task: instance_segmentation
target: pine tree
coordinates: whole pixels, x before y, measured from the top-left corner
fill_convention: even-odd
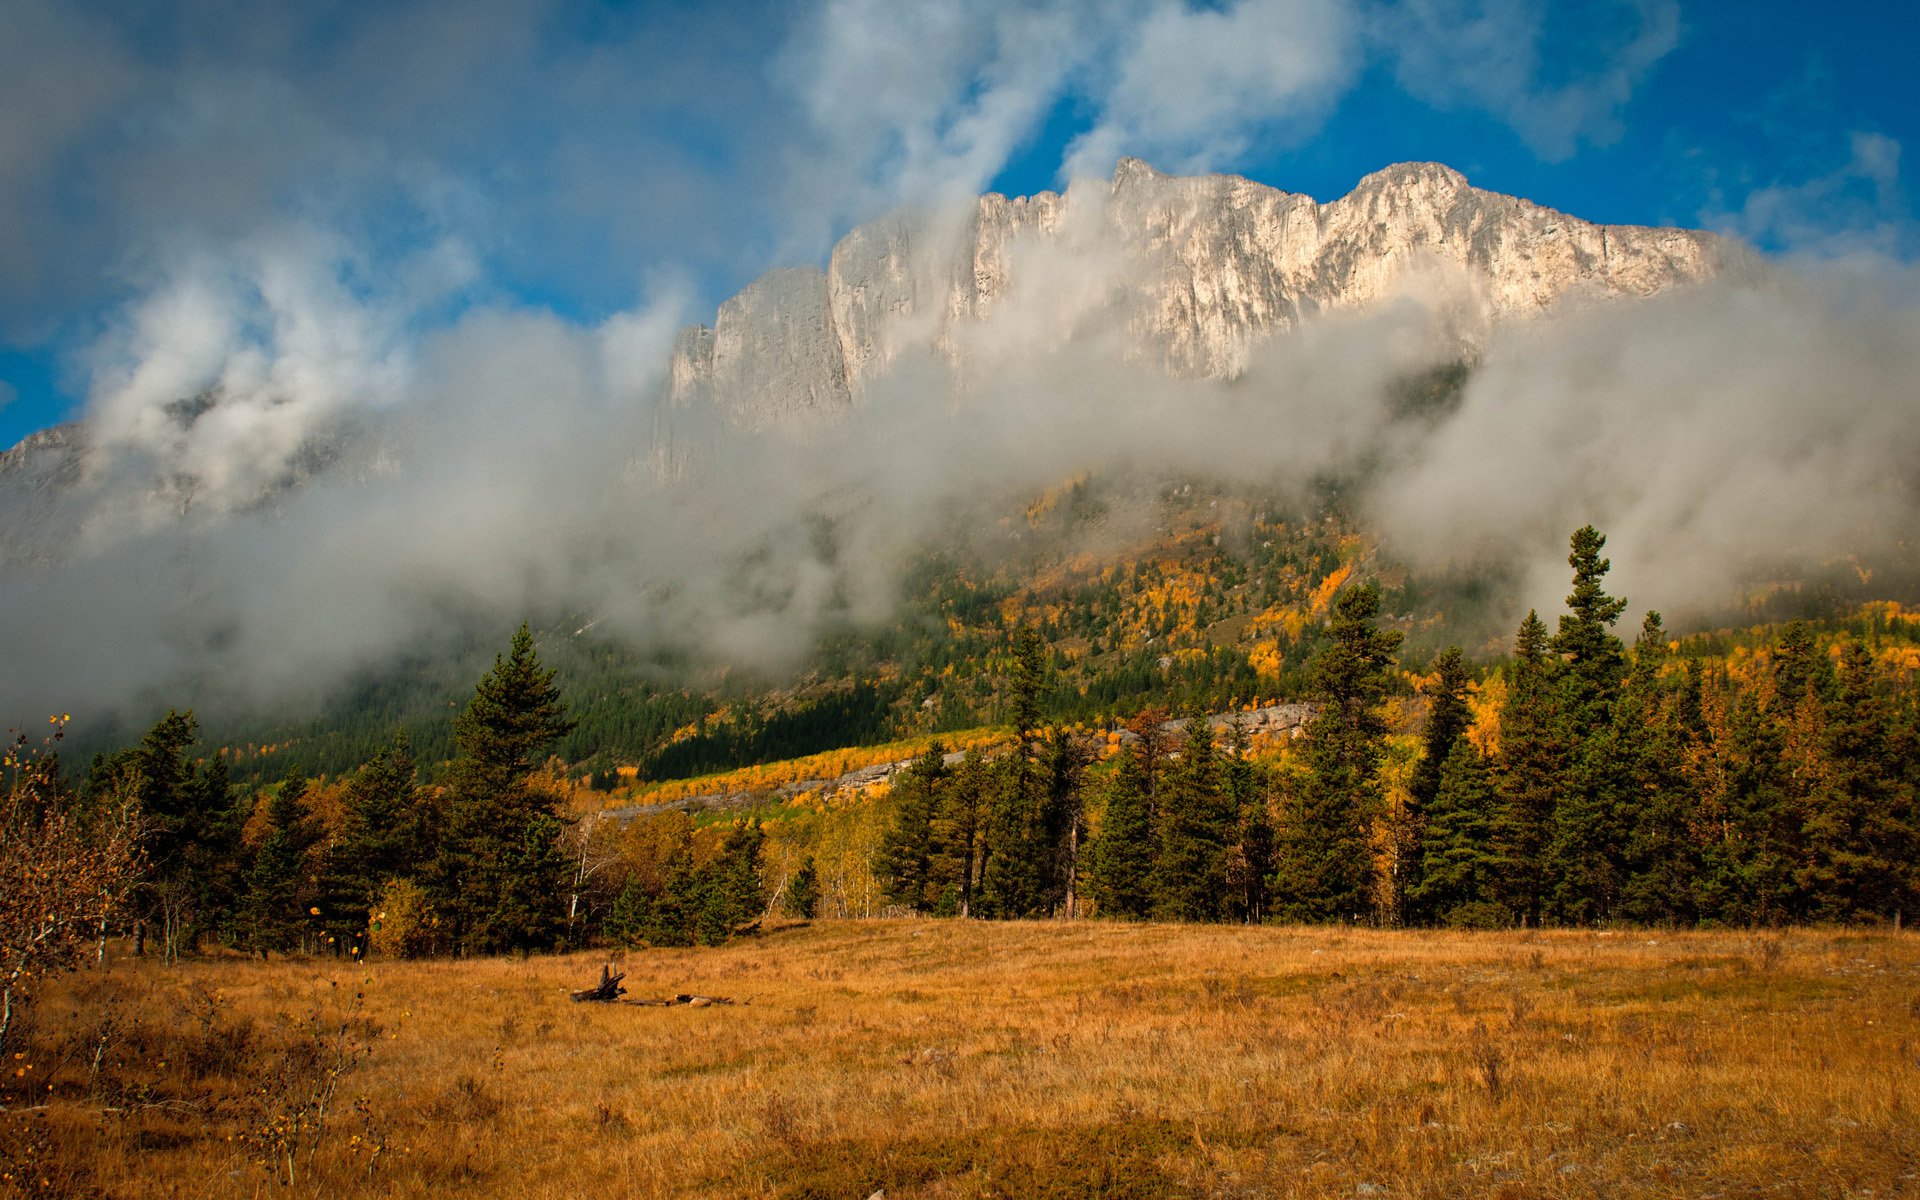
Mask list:
[[[1180,758],[1169,773],[1159,832],[1159,851],[1153,874],[1153,915],[1160,920],[1197,922],[1219,920],[1227,894],[1227,853],[1235,815],[1227,797],[1211,728],[1205,717],[1195,715],[1187,723]]]
[[[1237,817],[1228,867],[1230,893],[1229,916],[1254,925],[1266,920],[1269,906],[1268,882],[1274,866],[1274,834],[1265,779],[1251,757],[1251,739],[1244,721],[1236,714],[1229,726],[1222,772],[1229,805]]]
[[[1498,894],[1526,926],[1539,927],[1548,891],[1546,856],[1551,839],[1559,788],[1565,773],[1567,754],[1547,652],[1547,629],[1535,611],[1530,611],[1518,629],[1508,680],[1508,695],[1500,711],[1499,754],[1495,772],[1500,801],[1494,832],[1497,856],[1505,868]]]
[[[757,819],[737,822],[729,832],[718,857],[704,869],[698,888],[700,903],[696,924],[699,940],[705,945],[719,945],[758,920],[764,911],[763,886],[759,861],[764,842],[764,833]]]
[[[790,878],[783,900],[783,907],[787,915],[802,919],[813,918],[819,899],[819,885],[817,868],[814,856],[808,855]]]
[[[1693,884],[1700,870],[1692,830],[1695,813],[1694,795],[1685,771],[1690,735],[1684,693],[1669,686],[1662,676],[1669,652],[1660,613],[1650,610],[1645,616],[1625,687],[1618,699],[1608,735],[1614,746],[1612,783],[1626,826],[1626,842],[1620,857],[1624,876],[1620,908],[1626,919],[1645,924],[1687,925],[1697,919]]]
[[[339,834],[327,850],[321,867],[318,923],[339,954],[364,944],[371,912],[390,881],[414,878],[425,869],[431,855],[434,832],[433,810],[415,783],[416,767],[408,738],[401,732],[390,745],[382,747],[350,778],[342,794],[342,822]]]
[[[983,872],[989,859],[986,832],[993,773],[976,748],[969,747],[949,782],[941,789],[934,822],[935,860],[940,907],[963,917],[972,915]]]
[[[1834,688],[1824,732],[1829,779],[1809,807],[1804,829],[1807,859],[1795,882],[1807,900],[1809,917],[1817,920],[1888,919],[1911,910],[1913,874],[1920,857],[1920,825],[1916,825],[1914,788],[1901,780],[1908,760],[1899,747],[1902,722],[1893,700],[1876,679],[1871,653],[1859,642],[1848,645]]]
[[[1290,793],[1288,819],[1280,833],[1273,890],[1277,911],[1296,921],[1358,921],[1370,907],[1372,870],[1367,834],[1380,802],[1379,772],[1387,726],[1380,710],[1401,635],[1379,631],[1375,624],[1380,602],[1378,588],[1370,583],[1348,589],[1337,599],[1328,631],[1328,644],[1313,666],[1313,694],[1323,708],[1307,729],[1307,774]]]
[[[1573,739],[1578,742],[1608,722],[1612,701],[1625,672],[1625,646],[1610,630],[1628,603],[1624,598],[1610,597],[1601,584],[1611,562],[1598,556],[1607,539],[1589,524],[1572,534],[1568,563],[1574,570],[1573,589],[1566,602],[1571,612],[1560,616],[1558,630],[1547,647],[1564,660],[1559,679],[1562,696],[1562,713]]]
[[[312,817],[304,800],[309,783],[301,777],[288,777],[268,802],[267,811],[268,829],[247,875],[245,897],[241,911],[241,933],[245,946],[265,957],[272,951],[289,952],[299,947],[311,927],[307,919],[312,888],[307,855],[322,835],[321,827]]]
[[[136,917],[136,952],[143,952],[149,927],[161,934],[164,953],[170,958],[195,949],[204,936],[229,930],[234,923],[243,882],[241,832],[244,816],[229,779],[225,760],[217,756],[197,765],[187,756],[199,736],[194,714],[169,710],[134,748],[95,763],[89,779],[88,794],[105,796],[124,786],[135,792],[144,822],[141,849],[149,865],[149,882],[137,890],[131,905]]]
[[[541,668],[528,627],[522,624],[507,653],[480,682],[473,699],[454,725],[457,754],[447,776],[447,824],[434,874],[435,902],[450,922],[457,947],[466,952],[545,949],[555,947],[564,929],[567,861],[558,844],[562,826],[558,798],[531,779],[538,753],[572,729],[551,670]]]
[[[1447,925],[1482,928],[1503,927],[1511,923],[1511,909],[1496,900],[1502,867],[1494,834],[1500,804],[1494,774],[1487,760],[1467,738],[1457,737],[1446,754],[1439,784],[1429,805],[1421,843],[1421,866],[1409,897],[1418,910]]]
[[[892,792],[896,812],[881,845],[879,867],[889,902],[920,912],[931,912],[938,904],[940,889],[935,867],[941,851],[935,834],[935,815],[941,788],[948,775],[944,747],[937,739],[900,774]]]
[[[1421,759],[1417,762],[1408,785],[1408,813],[1394,847],[1394,907],[1398,922],[1418,922],[1432,915],[1407,902],[1420,888],[1420,873],[1426,856],[1422,846],[1422,831],[1438,792],[1446,759],[1472,723],[1466,692],[1472,679],[1460,647],[1449,646],[1438,655],[1431,667],[1434,678],[1428,689],[1430,706]]]
[[[1137,746],[1126,752],[1106,785],[1101,826],[1090,852],[1089,889],[1102,916],[1141,919],[1151,912],[1157,848],[1142,756]]]
[[[1572,753],[1565,789],[1555,809],[1553,837],[1547,851],[1547,872],[1553,879],[1552,910],[1560,920],[1583,924],[1604,922],[1616,914],[1625,880],[1623,861],[1629,819],[1623,807],[1623,746],[1611,732],[1613,709],[1626,668],[1624,645],[1610,631],[1627,601],[1607,596],[1601,582],[1611,563],[1598,555],[1606,539],[1590,525],[1575,532],[1568,561],[1574,572],[1573,588],[1550,648],[1563,658],[1558,677],[1564,738]]]

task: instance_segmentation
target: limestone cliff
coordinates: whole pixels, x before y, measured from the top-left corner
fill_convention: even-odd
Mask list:
[[[1243,370],[1253,347],[1322,313],[1365,307],[1419,286],[1446,299],[1459,336],[1470,343],[1497,322],[1539,313],[1570,297],[1639,297],[1729,272],[1753,272],[1757,260],[1743,246],[1708,233],[1678,229],[1595,225],[1526,201],[1473,188],[1460,173],[1439,164],[1400,164],[1369,175],[1348,195],[1325,204],[1234,176],[1169,177],[1136,159],[1122,159],[1111,181],[1023,198],[984,195],[963,215],[896,214],[851,232],[834,248],[828,270],[788,269],[768,274],[722,306],[712,331],[697,327],[683,336],[671,366],[664,437],[671,437],[672,412],[707,406],[734,427],[758,430],[849,410],[909,348],[962,360],[968,327],[984,324],[1027,287],[1055,286],[1068,275],[1106,318],[1124,323],[1133,351],[1178,375],[1229,379]],[[1071,304],[1046,304],[1049,319],[1085,319]]]

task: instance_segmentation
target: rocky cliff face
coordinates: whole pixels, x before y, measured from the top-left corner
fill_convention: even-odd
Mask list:
[[[1537,314],[1571,297],[1643,296],[1725,273],[1755,271],[1755,257],[1738,243],[1690,230],[1595,225],[1529,202],[1472,188],[1458,172],[1437,164],[1400,164],[1368,176],[1347,196],[1325,204],[1234,176],[1168,177],[1136,159],[1123,159],[1110,183],[1015,199],[989,194],[957,219],[901,213],[853,231],[835,247],[827,272],[799,267],[770,273],[722,306],[712,330],[696,326],[683,334],[671,364],[665,437],[671,439],[672,414],[706,406],[737,428],[762,430],[851,409],[904,351],[927,350],[965,366],[967,334],[1024,293],[1073,279],[1072,301],[1037,306],[1069,325],[1090,315],[1122,323],[1133,351],[1178,375],[1229,379],[1243,371],[1254,346],[1319,314],[1365,307],[1416,288],[1444,299],[1457,334],[1469,345],[1496,322]]]

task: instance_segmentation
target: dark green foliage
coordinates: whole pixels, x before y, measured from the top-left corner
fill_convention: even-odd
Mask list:
[[[346,953],[365,941],[371,909],[390,880],[417,878],[433,858],[438,821],[436,808],[415,784],[416,769],[409,740],[403,733],[381,749],[347,782],[342,799],[342,824],[337,837],[325,852],[321,869],[318,923],[337,953]]]
[[[1105,791],[1103,818],[1099,836],[1090,850],[1089,890],[1102,916],[1139,919],[1151,912],[1157,853],[1152,807],[1140,753],[1128,752],[1109,778]]]
[[[1307,729],[1307,775],[1288,792],[1286,819],[1279,833],[1273,891],[1276,912],[1290,919],[1308,921],[1349,921],[1362,919],[1373,908],[1367,830],[1379,807],[1379,772],[1386,726],[1380,711],[1400,634],[1380,631],[1375,624],[1380,602],[1378,588],[1370,583],[1347,589],[1336,601],[1328,633],[1328,646],[1314,664],[1314,696],[1324,707]]]
[[[935,868],[944,855],[935,834],[935,813],[941,802],[941,790],[948,775],[944,747],[937,739],[897,778],[892,793],[896,805],[894,819],[882,843],[879,866],[889,902],[919,912],[932,912],[947,880]]]
[[[1267,779],[1251,758],[1250,737],[1244,722],[1236,715],[1229,724],[1226,752],[1221,765],[1227,801],[1236,818],[1227,867],[1229,893],[1226,912],[1231,919],[1257,924],[1267,919],[1269,904],[1269,879],[1274,867],[1274,831],[1270,812]]]
[[[540,665],[528,627],[521,626],[509,649],[477,687],[474,697],[455,724],[458,755],[446,773],[446,822],[429,889],[457,948],[463,952],[547,949],[556,946],[564,929],[567,862],[558,844],[562,826],[557,798],[531,777],[541,752],[572,727],[551,672]]]
[[[105,797],[123,780],[130,782],[144,817],[142,845],[150,876],[134,897],[137,945],[143,946],[149,930],[161,935],[163,950],[170,956],[195,950],[204,935],[232,933],[242,887],[241,830],[245,816],[230,784],[225,760],[216,756],[197,763],[188,756],[198,737],[194,714],[170,711],[133,747],[109,758],[96,758],[90,775],[88,794]]]
[[[1548,886],[1546,856],[1556,815],[1556,803],[1569,756],[1546,658],[1547,629],[1536,613],[1530,611],[1518,630],[1508,674],[1509,691],[1500,715],[1500,752],[1496,773],[1500,804],[1495,830],[1496,852],[1507,868],[1498,888],[1501,900],[1529,927],[1537,927],[1543,918]]]
[[[1422,831],[1441,787],[1441,778],[1447,759],[1472,722],[1466,692],[1472,679],[1460,647],[1452,646],[1442,651],[1431,665],[1435,678],[1429,690],[1430,709],[1420,758],[1408,783],[1409,808],[1394,849],[1394,908],[1397,921],[1417,922],[1429,916],[1407,900],[1420,889],[1420,877],[1426,855],[1421,845]]]
[[[701,872],[696,891],[700,901],[696,924],[699,941],[706,945],[719,945],[758,922],[765,908],[759,859],[764,843],[764,833],[758,820],[736,822],[729,832],[718,857]]]
[[[820,892],[818,874],[814,856],[808,855],[789,880],[782,902],[783,909],[788,916],[804,919],[814,916],[819,900]]]
[[[1547,647],[1564,660],[1559,673],[1563,718],[1574,738],[1583,738],[1607,722],[1613,695],[1625,673],[1625,647],[1610,630],[1626,607],[1626,600],[1608,596],[1601,583],[1611,563],[1599,555],[1607,539],[1591,526],[1584,526],[1573,534],[1568,562],[1574,571],[1573,589],[1566,601],[1570,611],[1559,618],[1559,629]]]
[[[1499,925],[1511,922],[1510,911],[1496,902],[1503,870],[1494,835],[1500,801],[1492,767],[1470,740],[1458,736],[1447,751],[1437,788],[1427,807],[1427,816],[1420,844],[1420,868],[1417,881],[1409,890],[1409,899],[1419,912],[1442,924],[1486,927],[1493,909],[1500,911]]]
[[[1159,825],[1159,852],[1152,873],[1153,914],[1157,919],[1179,921],[1213,921],[1226,915],[1228,856],[1237,814],[1227,791],[1210,724],[1200,715],[1188,721],[1179,759],[1168,772]]]
[[[267,829],[246,878],[246,895],[241,909],[240,932],[243,946],[265,956],[274,951],[286,952],[298,948],[314,928],[309,911],[315,891],[308,855],[323,834],[305,803],[308,781],[297,777],[285,780],[267,803]]]

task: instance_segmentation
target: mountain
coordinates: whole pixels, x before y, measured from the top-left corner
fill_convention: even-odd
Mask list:
[[[1240,374],[1256,346],[1322,314],[1361,309],[1416,289],[1446,303],[1450,327],[1468,351],[1498,322],[1534,316],[1575,298],[1640,297],[1729,273],[1756,274],[1759,260],[1741,244],[1699,230],[1595,225],[1528,201],[1473,188],[1458,171],[1432,163],[1398,164],[1367,176],[1347,195],[1328,204],[1231,175],[1170,176],[1132,158],[1120,160],[1112,180],[1019,198],[988,194],[958,213],[898,213],[852,231],[834,247],[827,270],[798,266],[769,272],[720,306],[714,325],[684,329],[673,351],[658,460],[677,460],[676,433],[710,415],[737,429],[761,430],[857,408],[897,359],[928,352],[966,371],[972,331],[1022,298],[1041,302],[1063,340],[1090,323],[1118,321],[1128,351],[1180,376],[1228,379]]]

